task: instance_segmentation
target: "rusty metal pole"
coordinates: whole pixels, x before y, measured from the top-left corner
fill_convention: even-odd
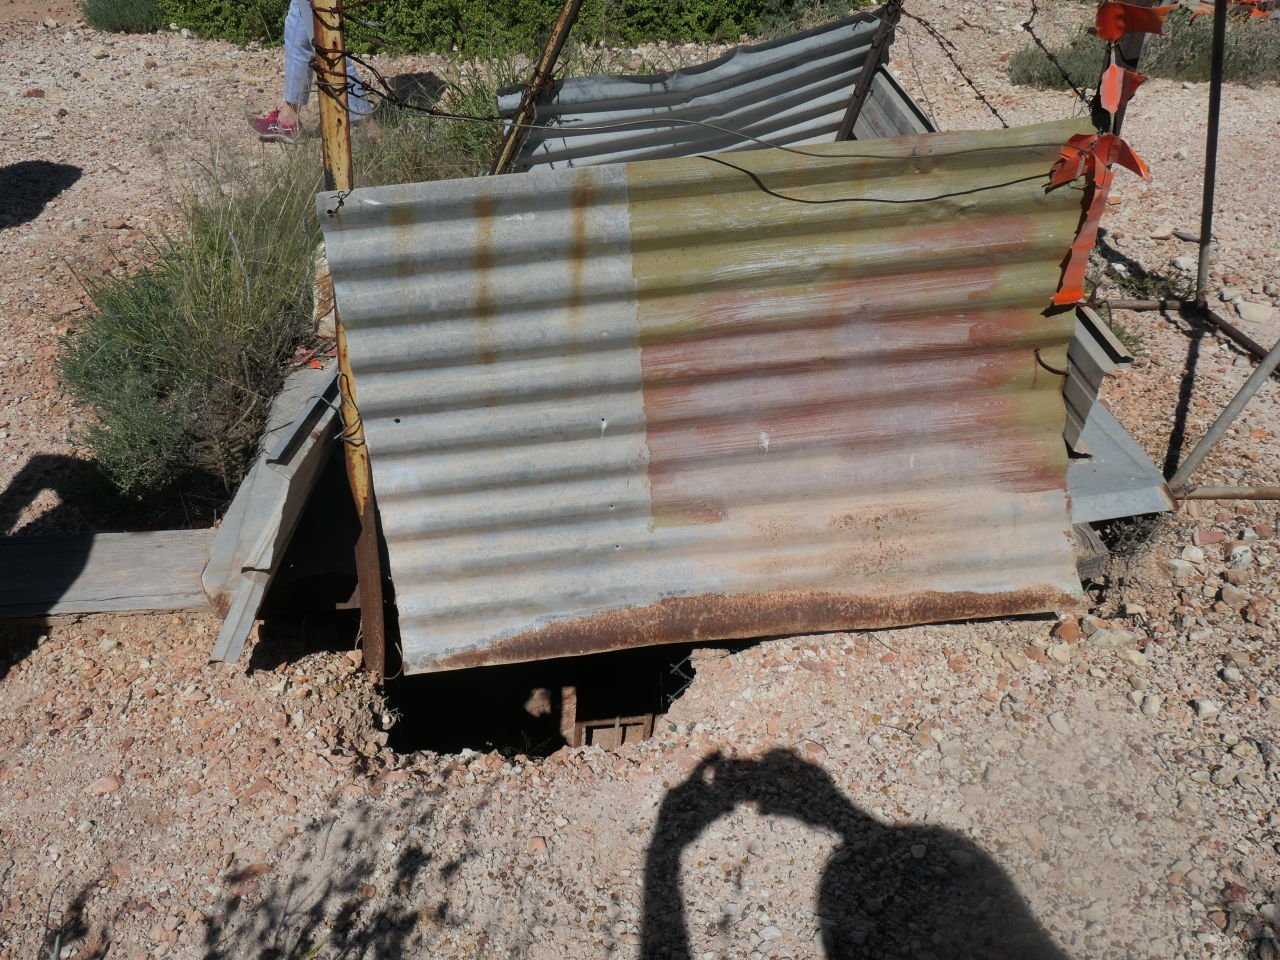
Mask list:
[[[335,304],[335,317],[346,471],[360,523],[360,532],[355,547],[361,614],[361,630],[365,667],[379,679],[385,677],[385,616],[376,503],[374,495],[371,467],[359,410],[344,326]],[[313,64],[317,74],[325,185],[326,190],[351,191],[354,179],[341,0],[313,0],[315,58]]]
[[[324,170],[325,190],[349,191],[354,180],[351,147],[351,135],[346,78],[345,43],[341,0],[312,0],[315,56],[313,62],[317,77]]]
[[[904,0],[887,0],[878,26],[872,37],[866,58],[835,139],[839,142],[851,139],[854,127],[869,94],[874,77],[887,56],[891,37],[901,19]]]
[[[1206,306],[1211,247],[1212,243],[1213,209],[1216,175],[1220,112],[1224,67],[1225,38],[1228,0],[1216,0],[1214,11],[1209,106],[1200,233],[1200,247],[1195,297],[1198,303]]]
[[[536,105],[550,80],[559,55],[578,16],[581,0],[566,0],[554,25],[531,77],[523,92],[520,103],[506,130],[498,152],[489,170],[490,175],[508,173],[528,132],[528,126],[534,118]]]
[[[1179,491],[1187,487],[1192,474],[1204,458],[1227,431],[1243,409],[1280,364],[1280,342],[1279,340],[1196,445],[1169,482],[1170,489],[1177,495]]]
[[[1181,491],[1173,492],[1174,497],[1179,500],[1196,499],[1225,500],[1280,500],[1280,485],[1265,485],[1257,487],[1229,486],[1217,486],[1203,487],[1191,486]]]

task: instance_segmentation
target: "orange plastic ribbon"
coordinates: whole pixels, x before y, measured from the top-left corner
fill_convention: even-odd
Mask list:
[[[1146,75],[1129,70],[1117,64],[1112,64],[1103,73],[1100,88],[1101,103],[1106,110],[1114,115],[1130,100],[1139,86],[1147,79]]]
[[[1235,0],[1236,6],[1248,7],[1250,17],[1256,19],[1264,19],[1270,17],[1270,11],[1275,8],[1275,3],[1270,0]],[[1191,12],[1191,19],[1204,15],[1213,15],[1215,8],[1215,3],[1211,0],[1199,0],[1197,8]]]
[[[1107,206],[1108,194],[1114,178],[1113,166],[1118,165],[1130,170],[1145,179],[1149,179],[1149,168],[1124,140],[1113,133],[1100,134],[1082,134],[1074,136],[1063,146],[1060,157],[1050,172],[1049,190],[1071,183],[1083,174],[1086,178],[1084,211],[1076,237],[1064,262],[1062,278],[1058,290],[1052,298],[1053,305],[1069,305],[1085,300],[1085,277],[1090,255],[1096,244],[1102,216]]]
[[[1158,34],[1162,33],[1165,17],[1179,5],[1175,4],[1159,7],[1142,7],[1113,0],[1106,0],[1098,9],[1096,17],[1096,29],[1099,37],[1109,42],[1117,42],[1127,33],[1143,33]]]

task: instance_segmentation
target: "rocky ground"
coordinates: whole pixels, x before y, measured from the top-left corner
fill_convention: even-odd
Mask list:
[[[205,663],[218,623],[202,614],[67,618],[3,627],[11,656],[0,667],[0,960],[59,952],[62,957],[427,956],[663,956],[776,958],[873,956],[1276,957],[1280,917],[1280,585],[1277,505],[1202,502],[1121,537],[1108,588],[1083,621],[1017,620],[775,640],[693,656],[694,680],[648,741],[615,751],[565,748],[540,761],[510,750],[391,751],[387,732],[426,690],[409,686],[385,708],[335,638],[265,633],[237,668]],[[182,165],[243,141],[243,112],[273,100],[278,56],[178,36],[99,37],[54,4],[24,4],[0,44],[8,122],[0,134],[0,184],[19,164],[51,164],[60,191],[30,210],[0,200],[0,386],[0,486],[50,480],[35,497],[6,495],[6,533],[97,524],[58,492],[73,420],[52,373],[59,335],[87,306],[80,280],[135,265],[148,236],[173,225]],[[1129,109],[1126,136],[1153,166],[1149,184],[1123,174],[1108,218],[1103,260],[1184,284],[1193,248],[1171,233],[1197,230],[1206,86],[1151,80]],[[1280,335],[1271,299],[1280,276],[1280,173],[1266,159],[1280,134],[1277,88],[1230,87],[1225,94],[1214,291],[1224,311],[1265,344]],[[1253,368],[1236,347],[1181,317],[1142,313],[1115,316],[1141,356],[1105,387],[1112,408],[1159,465],[1185,451]],[[1076,109],[1070,94],[1011,88],[1002,72],[1030,5],[943,2],[924,14],[957,45],[957,58],[1010,124],[1062,117]],[[893,68],[944,129],[994,123],[918,22],[907,21]],[[1277,391],[1271,382],[1196,478],[1202,482],[1277,483]],[[1089,7],[1063,2],[1044,26],[1050,40]],[[1100,261],[1106,285],[1122,294],[1134,285]],[[404,69],[449,69],[441,60],[415,57]],[[685,57],[671,49],[638,51],[637,57]]]

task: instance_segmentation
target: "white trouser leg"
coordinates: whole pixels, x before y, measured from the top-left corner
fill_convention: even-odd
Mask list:
[[[309,99],[313,76],[311,68],[313,31],[314,23],[309,0],[292,0],[285,20],[284,39],[285,72],[284,95],[285,102],[297,106],[305,105]],[[349,108],[353,118],[357,119],[372,113],[372,106],[367,91],[359,81],[353,63],[347,59],[346,70],[349,82],[348,96]]]

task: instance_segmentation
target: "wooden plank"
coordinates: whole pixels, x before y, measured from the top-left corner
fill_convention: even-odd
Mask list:
[[[1072,526],[1076,542],[1077,572],[1082,581],[1089,580],[1098,580],[1104,576],[1110,556],[1109,550],[1090,524],[1078,523]]]
[[[79,613],[198,608],[208,604],[200,581],[214,533],[213,529],[126,533],[102,533],[0,538],[0,618],[51,613]]]

